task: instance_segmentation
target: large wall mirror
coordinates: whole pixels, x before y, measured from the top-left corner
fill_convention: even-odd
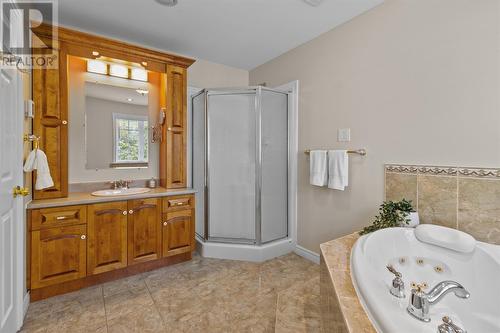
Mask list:
[[[158,145],[154,145],[152,126],[158,123],[160,73],[149,72],[137,64],[132,64],[109,59],[86,59],[69,56],[69,107],[70,125],[69,129],[70,165],[70,177],[80,180],[80,176],[91,170],[96,171],[110,169],[152,169],[142,172],[145,177],[157,177]]]

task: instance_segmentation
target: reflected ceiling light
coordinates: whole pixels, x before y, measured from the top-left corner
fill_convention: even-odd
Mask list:
[[[131,98],[127,98],[128,103],[129,102],[132,102],[134,100]]]
[[[315,7],[319,6],[323,1],[324,0],[303,0],[303,1],[312,6]]]
[[[136,89],[136,92],[143,96],[147,95],[149,92],[148,90],[142,89]]]
[[[178,0],[154,0],[158,3],[165,6],[172,7],[178,4]]]

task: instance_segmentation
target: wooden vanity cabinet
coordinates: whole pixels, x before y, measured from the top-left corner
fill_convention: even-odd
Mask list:
[[[116,202],[88,205],[88,221],[87,274],[92,275],[127,267],[127,250],[128,206],[126,201],[121,202]]]
[[[33,134],[39,138],[40,149],[44,151],[46,155],[54,186],[43,190],[36,190],[33,194],[33,199],[43,199],[67,197],[68,193],[68,123],[67,90],[66,84],[67,78],[67,56],[65,48],[62,44],[61,48],[58,52],[58,60],[59,64],[57,69],[33,69],[32,74],[32,92],[34,104]],[[36,180],[36,172],[33,173],[33,185]]]
[[[151,199],[133,200],[128,202],[128,265],[136,264],[161,258],[161,199],[155,198],[149,198]]]
[[[174,255],[193,251],[195,248],[194,223],[195,213],[194,209],[195,205],[194,200],[194,196],[179,196],[173,197],[165,198],[163,204],[164,211],[163,215],[162,246],[162,253],[163,257],[173,256]]]
[[[87,247],[86,232],[86,224],[72,226],[56,227],[48,229],[33,230],[31,233],[31,288],[39,288],[81,278],[86,276],[86,251]]]
[[[28,286],[31,290],[32,300],[37,300],[104,282],[158,268],[191,259],[191,252],[195,249],[194,226],[194,194],[171,196],[163,198],[152,198],[50,208],[32,209],[28,214],[29,243],[28,248]]]
[[[161,186],[174,189],[179,188],[185,188],[187,184],[187,162],[186,158],[187,130],[187,70],[183,67],[172,65],[167,65],[166,72],[162,78],[162,90],[166,90],[166,94],[160,102],[166,113],[166,117],[162,135],[164,139],[160,146],[160,180]]]

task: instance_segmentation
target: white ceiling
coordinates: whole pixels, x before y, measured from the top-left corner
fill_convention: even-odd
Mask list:
[[[185,55],[248,70],[256,67],[322,34],[383,2],[383,0],[325,0],[317,7],[310,6],[302,0],[179,0],[179,4],[174,7],[163,6],[152,0],[59,0],[59,18],[60,24],[162,50],[166,50]]]

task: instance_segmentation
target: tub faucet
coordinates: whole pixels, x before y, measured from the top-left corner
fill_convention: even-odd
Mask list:
[[[395,277],[392,282],[390,290],[390,293],[394,296],[398,298],[405,298],[405,293],[404,288],[405,290],[404,282],[402,279],[402,274],[394,269],[394,267],[390,265],[386,266],[386,267],[389,271],[395,275]]]
[[[455,324],[453,322],[448,316],[445,316],[442,318],[443,322],[442,324],[438,326],[438,333],[467,333],[466,331]]]
[[[457,297],[466,299],[470,297],[470,293],[459,283],[452,281],[442,281],[435,286],[429,293],[425,293],[422,289],[422,285],[417,285],[416,289],[412,289],[408,307],[407,308],[408,313],[420,320],[426,322],[430,321],[429,311],[430,305],[437,303],[447,294],[453,291]]]

